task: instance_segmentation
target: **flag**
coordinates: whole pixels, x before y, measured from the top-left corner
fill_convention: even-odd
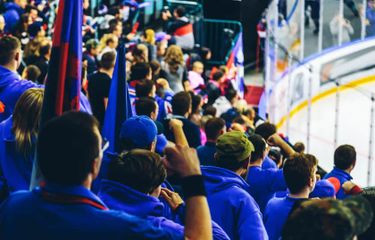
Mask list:
[[[111,83],[110,94],[109,94],[107,110],[106,109],[105,119],[102,131],[102,134],[105,140],[109,141],[109,147],[107,152],[112,153],[116,153],[120,151],[119,135],[122,123],[127,119],[132,116],[132,112],[129,94],[128,89],[128,85],[126,79],[126,71],[125,44],[120,44],[117,52],[117,56],[116,63]]]
[[[43,104],[41,124],[56,116],[61,116],[64,112],[72,110],[75,111],[80,111],[80,97],[81,85],[82,63],[82,32],[83,10],[81,0],[60,0],[54,29],[51,58],[49,65],[45,88],[45,94]]]
[[[236,41],[226,65],[229,70],[229,72],[236,71],[235,78],[235,82],[234,86],[238,93],[243,99],[245,90],[244,75],[244,64],[243,43],[243,35],[241,31],[237,36]]]

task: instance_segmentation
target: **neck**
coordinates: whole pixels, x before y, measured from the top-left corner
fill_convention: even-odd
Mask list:
[[[0,65],[3,67],[13,72],[17,72],[17,67],[16,69],[15,65],[11,64],[7,64],[9,65]]]
[[[84,182],[83,182],[82,186],[83,186],[89,190],[91,190],[91,187],[93,180],[91,176],[92,175],[88,176]]]
[[[309,189],[307,188],[304,189],[304,190],[298,193],[293,194],[291,193],[290,192],[289,197],[301,199],[308,198],[310,193]]]
[[[101,68],[100,71],[101,72],[106,74],[112,78],[113,74],[113,69],[108,69],[110,70]]]
[[[48,60],[49,62],[50,58],[50,55],[44,55],[44,58]]]
[[[252,166],[261,167],[262,165],[263,160],[261,159],[259,159],[254,162],[252,162],[248,165],[251,167]]]

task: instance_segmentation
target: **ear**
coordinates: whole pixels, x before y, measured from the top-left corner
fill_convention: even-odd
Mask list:
[[[101,159],[102,158],[98,157],[93,161],[91,169],[92,178],[93,180],[96,179],[96,178],[99,174],[101,166]]]
[[[15,59],[18,63],[19,62],[21,61],[20,57],[21,59],[21,55],[19,51],[18,52],[17,51],[15,55]]]

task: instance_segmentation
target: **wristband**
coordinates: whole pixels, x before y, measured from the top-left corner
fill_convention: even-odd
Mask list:
[[[204,177],[201,175],[193,175],[191,176],[186,177],[182,179],[181,180],[181,184],[183,192],[185,199],[196,196],[206,196],[206,192],[204,184]]]

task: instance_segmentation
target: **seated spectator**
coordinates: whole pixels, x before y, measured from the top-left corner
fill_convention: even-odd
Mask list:
[[[217,110],[216,116],[219,117],[226,113],[235,106],[238,101],[239,96],[238,95],[237,91],[233,90],[229,90],[226,94],[225,96],[221,96],[217,98],[213,104],[213,108],[214,106]]]
[[[283,173],[283,170],[277,169],[263,169],[262,166],[264,160],[268,153],[268,147],[264,139],[259,135],[255,134],[249,137],[250,142],[254,145],[255,150],[251,157],[249,169],[247,179],[248,184],[252,187],[250,189],[250,193],[254,198],[259,206],[261,211],[264,213],[265,208],[269,200],[273,198],[276,192],[281,191],[285,191],[287,187],[286,184]],[[281,147],[287,148],[287,144],[276,134],[271,137],[274,144]],[[292,154],[288,155],[291,156]]]
[[[200,190],[190,191],[185,187],[187,199],[186,224],[183,237],[181,232],[154,225],[148,220],[141,219],[123,212],[109,210],[103,202],[89,190],[92,182],[98,174],[102,157],[102,141],[99,131],[99,125],[95,119],[87,114],[79,112],[65,114],[48,122],[40,131],[37,148],[38,156],[38,164],[46,182],[45,187],[37,188],[30,192],[24,191],[13,194],[4,202],[0,211],[0,220],[1,224],[0,239],[18,239],[44,237],[48,239],[83,239],[89,237],[97,239],[115,238],[130,239],[181,239],[185,238],[196,239],[212,239],[212,234],[209,211],[204,193],[204,188],[197,157],[192,149],[185,148],[171,149],[168,156],[169,167],[186,178],[186,186],[191,186],[193,180]],[[183,156],[189,156],[188,160]],[[26,218],[28,223],[24,223]]]
[[[41,74],[41,72],[37,66],[33,65],[28,65],[23,71],[22,75],[22,79],[26,79],[31,81],[35,83],[37,82]]]
[[[222,227],[231,239],[268,239],[267,234],[262,221],[262,215],[257,204],[248,191],[250,187],[242,177],[246,176],[248,169],[249,159],[254,148],[243,133],[234,131],[223,134],[218,138],[216,146],[217,150],[215,157],[215,162],[217,167],[207,166],[200,167],[205,178],[205,182],[207,190],[208,201],[210,208],[212,219]]]
[[[44,94],[44,90],[39,88],[31,88],[24,92],[18,100],[14,110],[13,115],[6,120],[0,123],[0,177],[2,185],[6,188],[9,193],[20,190],[28,190],[30,183],[32,169],[35,156],[35,150],[36,140],[39,128],[39,120],[40,118]]]
[[[372,208],[367,200],[362,197],[349,197],[343,201],[332,199],[323,199],[325,200],[316,199],[303,202],[291,213],[287,221],[283,230],[282,237],[283,240],[302,239],[307,240],[324,239],[337,239],[348,240],[357,239],[356,237],[366,231],[370,225],[373,218],[373,212],[368,210]]]
[[[212,118],[207,121],[205,125],[205,132],[207,137],[207,141],[205,145],[203,146],[198,146],[197,151],[200,162],[201,165],[210,166],[215,166],[214,156],[216,152],[216,144],[218,137],[219,137],[226,132],[226,128],[224,120],[220,118]]]
[[[93,111],[93,115],[96,117],[100,124],[102,127],[104,123],[105,112],[107,107],[108,102],[108,98],[110,90],[111,82],[115,65],[116,58],[115,53],[111,52],[106,52],[102,57],[100,63],[100,67],[98,71],[88,77],[88,91],[90,103]]]
[[[186,90],[190,90],[190,88],[186,70],[184,63],[183,53],[180,47],[175,45],[173,45],[168,48],[163,62],[161,62],[161,69],[165,72],[165,76],[161,76],[167,79],[170,86],[174,93],[177,93]]]
[[[350,174],[354,168],[356,163],[356,151],[354,147],[349,145],[341,145],[335,150],[334,157],[334,169],[324,177],[325,179],[333,177],[337,178],[340,182],[342,186],[345,182],[350,181],[353,179],[351,175]],[[348,196],[345,192],[343,188],[341,187],[336,196],[339,199],[343,199]]]
[[[268,203],[264,213],[264,220],[266,229],[270,240],[278,240],[281,236],[283,227],[293,207],[297,201],[303,201],[309,198],[309,194],[313,191],[316,183],[317,159],[311,155],[295,154],[286,161],[284,167],[283,172],[285,180],[289,193],[285,198],[273,198]]]
[[[199,93],[201,91],[201,87],[205,84],[204,80],[202,76],[204,70],[204,66],[201,61],[197,61],[193,63],[193,65],[192,70],[188,72],[188,78],[190,83],[190,87],[195,93]]]
[[[271,123],[267,122],[261,124],[255,128],[255,134],[257,134],[261,136],[265,141],[267,141],[269,137],[270,137],[276,133],[277,133],[277,130],[275,125]],[[271,160],[268,156],[266,156],[263,162],[262,167],[264,169],[277,169],[277,166],[275,162]]]
[[[190,94],[186,92],[180,92],[173,96],[172,103],[172,110],[173,114],[172,118],[174,118],[182,121],[183,125],[183,130],[188,142],[191,147],[195,148],[201,145],[201,141],[200,130],[199,126],[198,126],[189,120],[188,117],[190,115],[192,108],[192,102]],[[168,118],[164,122],[165,130],[165,134],[168,140],[174,142],[175,138],[171,131],[169,130],[168,125]]]

